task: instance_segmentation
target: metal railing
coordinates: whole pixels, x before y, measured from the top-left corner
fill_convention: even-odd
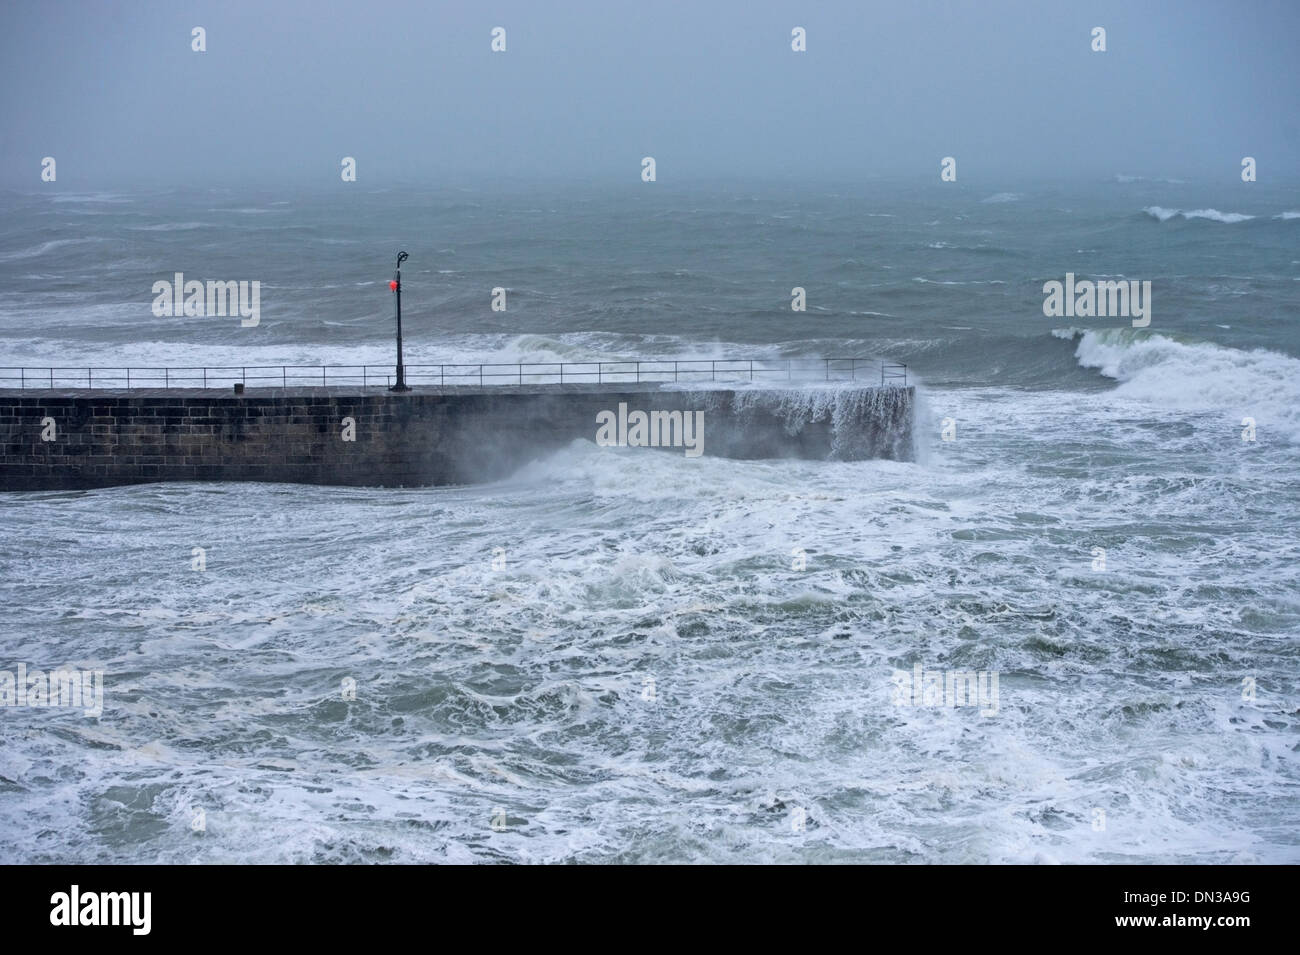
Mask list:
[[[408,384],[435,386],[669,382],[736,381],[764,382],[857,381],[907,385],[906,364],[857,358],[823,358],[815,359],[721,359],[411,365],[404,366]],[[0,367],[0,388],[53,389],[229,388],[235,383],[264,388],[318,386],[385,388],[391,385],[396,371],[392,365],[279,366],[167,367]]]

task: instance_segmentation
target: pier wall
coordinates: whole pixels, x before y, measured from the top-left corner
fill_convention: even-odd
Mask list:
[[[913,387],[764,390],[750,389],[677,390],[641,384],[422,389],[406,394],[318,388],[248,390],[243,396],[215,390],[84,391],[0,390],[0,490],[69,489],[168,481],[262,481],[365,486],[415,486],[478,483],[502,478],[531,460],[581,439],[596,442],[598,413],[620,410],[703,412],[702,453],[735,458],[913,459]],[[682,447],[638,451],[683,454]]]

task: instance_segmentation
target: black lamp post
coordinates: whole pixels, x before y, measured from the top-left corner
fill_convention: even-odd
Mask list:
[[[400,301],[401,291],[401,280],[400,269],[401,263],[409,257],[405,251],[400,251],[397,257],[397,266],[393,283],[393,289],[395,293],[396,313],[396,382],[389,390],[393,392],[406,392],[412,390],[405,384],[405,371],[402,350],[402,334]]]

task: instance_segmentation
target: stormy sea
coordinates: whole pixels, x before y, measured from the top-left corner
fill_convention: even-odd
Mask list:
[[[1300,863],[1300,534],[1300,203],[1294,191],[1117,176],[1066,185],[867,181],[812,188],[794,183],[481,184],[279,191],[254,188],[0,193],[0,376],[53,367],[72,384],[85,367],[263,367],[393,363],[393,255],[407,250],[401,291],[407,363],[858,357],[904,363],[918,392],[917,461],[730,460],[576,442],[490,485],[392,489],[239,483],[174,483],[84,491],[0,493],[0,669],[103,671],[100,712],[10,705],[0,715],[0,863],[495,862]],[[152,285],[179,272],[188,278],[261,282],[260,319],[154,315]],[[1044,314],[1045,283],[1149,280],[1149,320]],[[952,674],[975,674],[975,700],[948,706]]]

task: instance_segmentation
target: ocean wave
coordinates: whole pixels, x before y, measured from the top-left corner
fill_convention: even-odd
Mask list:
[[[913,281],[919,283],[950,286],[971,285],[1006,285],[1007,281],[998,279],[961,281],[955,280],[934,280],[919,276],[913,277]]]
[[[159,232],[186,231],[211,227],[211,224],[200,222],[183,222],[181,223],[164,223],[145,226],[139,226],[127,227],[132,231]]]
[[[1018,201],[1022,197],[1018,194],[1009,192],[1001,192],[992,195],[982,200],[981,203],[986,204],[998,204]]]
[[[1206,342],[1184,341],[1131,328],[1095,330],[1059,329],[1052,332],[1058,338],[1077,338],[1075,357],[1080,365],[1120,382],[1116,393],[1166,407],[1186,410],[1223,411],[1232,427],[1239,427],[1244,416],[1253,418],[1262,432],[1273,429],[1291,441],[1300,442],[1300,360],[1278,352],[1261,349],[1242,350]]]
[[[888,462],[742,461],[573,443],[492,487],[393,490],[235,484],[179,484],[17,496],[5,513],[16,531],[0,536],[0,567],[10,579],[52,581],[11,607],[11,662],[95,661],[112,681],[101,720],[33,708],[13,708],[0,773],[21,783],[0,802],[0,860],[30,862],[631,861],[873,860],[911,862],[1182,860],[1296,862],[1289,765],[1296,727],[1283,699],[1224,703],[1222,660],[1270,685],[1284,685],[1295,663],[1289,634],[1269,618],[1290,604],[1287,477],[1188,475],[1192,457],[1095,455],[1089,438],[1142,455],[1144,432],[1109,414],[1106,394],[937,393],[935,406],[965,427],[930,468]],[[999,714],[896,705],[889,676],[916,664],[1001,672]],[[213,540],[221,570],[189,584],[187,566],[150,574],[152,556],[174,547]],[[1126,823],[1101,843],[1087,824],[1096,804],[1125,806]],[[1248,784],[1277,812],[1264,818],[1232,796]],[[1064,477],[1054,455],[1077,444],[1087,465]],[[790,807],[807,807],[810,838],[788,834]],[[510,831],[482,836],[497,805],[509,811]],[[209,830],[196,840],[189,824],[193,806],[204,806]],[[1091,546],[1107,548],[1111,571],[1091,571]],[[339,699],[340,677],[359,675],[355,700]],[[697,821],[717,819],[722,838],[700,840]],[[936,817],[935,792],[960,811]],[[1135,755],[1125,739],[1141,736],[1151,753]]]
[[[38,257],[60,248],[78,244],[108,241],[99,237],[84,237],[82,238],[50,240],[35,246],[9,253],[0,254],[0,262],[6,262]]]
[[[568,333],[560,335],[473,334],[452,336],[428,342],[406,341],[403,346],[407,365],[542,364],[560,362],[618,362],[638,360],[697,361],[751,359],[813,358],[849,347],[841,340],[788,343],[793,347],[700,341],[672,335],[647,336],[600,333]],[[295,342],[238,345],[156,340],[135,341],[116,346],[67,338],[28,338],[0,342],[10,364],[31,366],[108,367],[238,368],[297,367],[387,365],[393,361],[392,340],[346,344]],[[77,323],[115,328],[125,320],[119,311],[139,308],[129,303],[84,308],[68,314]]]
[[[54,196],[51,201],[58,204],[69,203],[130,203],[136,200],[116,193],[67,193]]]
[[[1127,184],[1143,182],[1150,182],[1162,184],[1169,184],[1180,185],[1187,184],[1187,181],[1178,179],[1166,178],[1153,178],[1138,176],[1120,174],[1116,174],[1114,178],[1115,183]]]
[[[1204,219],[1232,224],[1254,219],[1256,216],[1239,213],[1224,213],[1212,208],[1185,211],[1177,209],[1170,209],[1158,206],[1150,206],[1143,209],[1146,214],[1162,222],[1180,215],[1184,220]]]

